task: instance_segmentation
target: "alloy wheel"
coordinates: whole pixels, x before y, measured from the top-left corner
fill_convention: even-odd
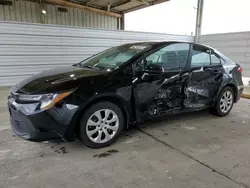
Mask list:
[[[231,91],[225,91],[225,93],[221,96],[220,103],[220,109],[223,113],[227,113],[231,108],[233,104],[233,95]]]
[[[86,132],[89,139],[94,142],[97,143],[104,143],[110,140],[114,137],[118,130],[119,126],[119,119],[117,114],[113,111],[109,109],[100,109],[102,110],[95,111],[90,117],[87,122],[86,128]]]

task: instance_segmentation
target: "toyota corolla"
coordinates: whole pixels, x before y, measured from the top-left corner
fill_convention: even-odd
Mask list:
[[[36,141],[41,141],[61,138],[68,141],[72,141],[78,136],[88,147],[99,148],[107,146],[116,140],[122,131],[139,122],[162,116],[205,109],[209,108],[213,114],[220,116],[226,116],[231,110],[233,106],[240,98],[243,90],[242,73],[242,67],[231,60],[213,48],[203,45],[191,43],[173,42],[150,42],[127,44],[108,49],[72,66],[61,67],[36,74],[17,84],[11,88],[8,98],[8,104],[12,129],[15,134],[25,139]]]

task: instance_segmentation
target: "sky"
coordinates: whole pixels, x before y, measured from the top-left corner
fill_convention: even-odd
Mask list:
[[[139,31],[152,32],[173,34],[190,35],[194,35],[196,18],[196,14],[197,0],[170,0],[170,1],[146,8],[133,12],[125,14],[125,30]],[[231,32],[250,31],[250,0],[204,0],[204,4],[202,28],[201,32],[203,34],[226,33]]]

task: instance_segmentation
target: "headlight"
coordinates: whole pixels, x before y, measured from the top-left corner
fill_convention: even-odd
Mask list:
[[[72,91],[70,91],[66,92],[57,94],[51,94],[35,95],[22,95],[22,94],[18,96],[18,99],[21,101],[25,101],[30,102],[34,101],[35,102],[41,102],[41,106],[40,107],[41,109],[45,109],[49,108],[53,106],[58,102],[72,93]]]

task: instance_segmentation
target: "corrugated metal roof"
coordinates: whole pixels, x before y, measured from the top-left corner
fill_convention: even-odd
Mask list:
[[[107,10],[109,5],[110,5],[110,10],[111,12],[124,13],[136,10],[150,6],[168,1],[170,0],[69,0],[70,2],[77,3],[88,6],[104,10]]]
[[[82,27],[100,28],[111,29],[117,29],[118,25],[117,24],[118,21],[117,18],[105,15],[99,13],[95,13],[90,11],[77,8],[73,8],[67,7],[67,12],[62,12],[58,11],[59,6],[48,4],[44,4],[42,8],[46,10],[46,15],[41,14],[41,6],[38,1],[34,2],[23,0],[13,1],[11,6],[6,6],[0,5],[0,21],[16,21],[20,22],[39,23],[49,24],[62,25]]]
[[[9,0],[13,5],[9,6],[0,5],[0,20],[11,21],[17,21],[37,23],[60,24],[60,25],[85,26],[86,21],[85,20],[89,18],[92,19],[93,12],[100,17],[92,23],[100,22],[98,26],[104,27],[106,20],[111,17],[120,18],[124,12],[125,13],[140,9],[146,7],[165,2],[170,0],[43,0],[44,4],[40,4],[39,1],[27,0],[22,0],[16,1]],[[41,14],[40,8],[45,9],[45,15]],[[57,9],[63,7],[67,7],[64,12]],[[84,18],[84,20],[81,19]],[[117,23],[116,26],[117,29]]]

